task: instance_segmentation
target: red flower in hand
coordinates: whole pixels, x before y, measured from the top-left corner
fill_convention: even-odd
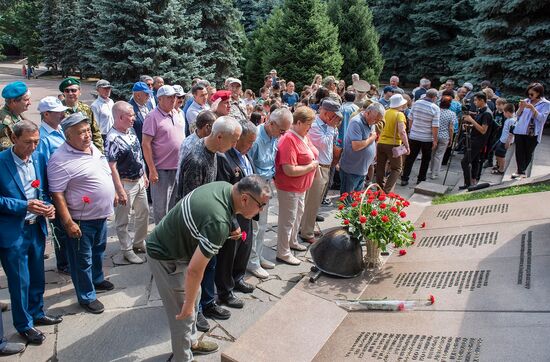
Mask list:
[[[372,210],[371,212],[371,216],[377,216],[378,214],[379,213],[375,210]]]
[[[383,222],[387,222],[389,221],[389,217],[385,215],[384,214],[381,218],[382,223]]]
[[[347,219],[346,219],[343,221],[344,225],[349,225],[350,223],[351,222]]]
[[[404,249],[400,249],[402,250],[399,250],[399,255],[402,256],[406,255],[407,253],[408,252]]]
[[[380,209],[385,209],[387,205],[385,203],[381,203],[380,205]]]
[[[344,209],[344,205],[342,204],[343,205],[339,205],[338,210],[340,210]]]
[[[401,218],[405,218],[406,217],[406,213],[403,211],[401,211],[399,215],[400,215]]]
[[[425,228],[426,227],[426,223],[424,221],[421,225],[421,228]]]
[[[36,179],[35,180],[31,182],[31,187],[35,188],[36,189],[40,187],[40,180]]]
[[[359,220],[361,224],[362,222],[362,224],[366,223],[367,219],[367,217],[365,216],[360,216]]]
[[[432,305],[435,303],[435,297],[433,295],[429,295],[429,298],[428,299]]]
[[[91,201],[90,197],[88,196],[84,196],[83,195],[82,200],[85,204],[89,204]]]
[[[247,234],[246,231],[242,231],[241,236],[241,238],[244,242],[247,238]]]
[[[358,202],[356,201],[352,203],[351,206],[354,207],[358,206]]]

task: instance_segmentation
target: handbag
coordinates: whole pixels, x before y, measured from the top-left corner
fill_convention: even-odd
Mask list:
[[[392,154],[393,158],[398,158],[407,153],[407,149],[404,144],[401,144],[401,145],[393,147],[392,150]],[[396,115],[395,126],[393,142],[393,144],[396,144],[396,137],[398,125],[398,121],[399,111]]]

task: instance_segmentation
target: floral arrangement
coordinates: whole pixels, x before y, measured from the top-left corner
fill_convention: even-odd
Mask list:
[[[363,191],[342,194],[340,200],[336,217],[342,220],[342,225],[347,228],[352,237],[367,242],[367,254],[379,253],[379,249],[386,252],[388,244],[392,244],[395,248],[407,247],[415,243],[416,237],[413,224],[405,219],[407,215],[405,210],[411,203],[396,193],[384,193],[377,184],[373,184]],[[369,250],[369,242],[373,244],[374,250]],[[372,187],[378,187],[378,191],[371,191]],[[378,255],[368,255],[372,257],[378,259]],[[404,249],[399,255],[406,255]]]

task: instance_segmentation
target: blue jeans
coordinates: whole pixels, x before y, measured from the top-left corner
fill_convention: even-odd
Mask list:
[[[340,168],[340,177],[341,181],[340,188],[340,194],[347,192],[349,193],[353,191],[361,191],[363,188],[365,179],[365,175],[361,175],[351,174],[344,171]]]
[[[66,238],[60,237],[59,235],[63,229],[60,220],[59,215],[56,215],[56,219],[52,220],[51,225],[54,230],[52,230],[52,240],[54,245],[54,249],[56,257],[56,265],[58,271],[69,271],[69,266],[66,245],[65,247],[65,242]]]
[[[215,271],[217,260],[216,254],[210,260],[206,267],[201,284],[201,296],[200,303],[201,311],[208,306],[212,304],[215,300],[216,291],[215,286]]]
[[[23,332],[33,327],[35,323],[32,321],[44,317],[43,306],[44,306],[43,297],[45,286],[44,262],[45,236],[42,231],[39,222],[31,225],[25,225],[20,240],[17,240],[12,247],[0,249],[0,259],[8,280],[8,287],[10,294],[13,321],[14,325],[18,332]]]
[[[65,243],[67,250],[71,276],[75,290],[79,303],[84,304],[89,304],[96,299],[95,285],[104,281],[104,276],[102,268],[102,263],[104,252],[106,247],[107,231],[107,224],[106,219],[98,219],[94,220],[74,221],[80,224],[82,235],[81,239],[69,238],[64,231],[59,234],[64,234],[66,238]]]

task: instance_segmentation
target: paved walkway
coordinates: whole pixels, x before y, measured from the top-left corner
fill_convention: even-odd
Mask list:
[[[45,304],[49,314],[63,314],[64,322],[56,326],[40,328],[48,335],[43,346],[28,346],[26,351],[20,355],[1,359],[7,361],[137,361],[166,361],[170,350],[170,341],[166,317],[156,288],[147,264],[137,265],[127,265],[123,263],[111,220],[109,226],[109,236],[104,265],[106,277],[115,284],[115,290],[100,295],[99,299],[106,305],[106,312],[100,315],[92,315],[84,312],[77,304],[72,284],[68,277],[55,272],[55,262],[51,246],[47,246],[47,252],[51,257],[45,260],[46,271],[46,283]],[[218,342],[222,350],[230,345],[302,279],[309,272],[311,265],[305,252],[296,255],[305,262],[296,267],[278,264],[267,280],[261,281],[250,275],[247,279],[257,287],[251,295],[238,295],[245,300],[245,309],[232,311],[232,317],[226,321],[209,321],[213,327],[210,332],[202,334],[201,338]],[[26,116],[39,123],[39,116],[36,108],[39,99],[45,96],[58,94],[59,79],[40,79],[28,81],[32,94],[32,107]],[[278,206],[275,197],[275,201],[269,211],[269,222],[271,227],[266,234],[266,257],[275,262],[276,227]],[[451,164],[446,184],[453,188],[462,183],[459,159],[455,157]],[[333,217],[335,206],[322,208],[321,213],[327,220],[319,225],[323,229],[338,226],[338,221]],[[10,341],[22,341],[12,326],[11,312],[3,313],[5,332]],[[397,186],[395,191],[408,198],[413,194],[418,166],[418,161],[411,176],[412,183],[406,187]],[[9,302],[6,277],[1,271],[0,276],[0,301]],[[0,89],[6,83],[23,78],[12,73],[0,74]],[[83,100],[91,104],[93,85],[83,82]],[[220,361],[220,352],[209,356],[197,357],[198,361]],[[483,177],[492,182],[501,182],[489,175]],[[330,191],[331,199],[337,199],[336,191]],[[4,73],[4,66],[0,62],[0,73]],[[443,177],[436,181],[442,183]]]

